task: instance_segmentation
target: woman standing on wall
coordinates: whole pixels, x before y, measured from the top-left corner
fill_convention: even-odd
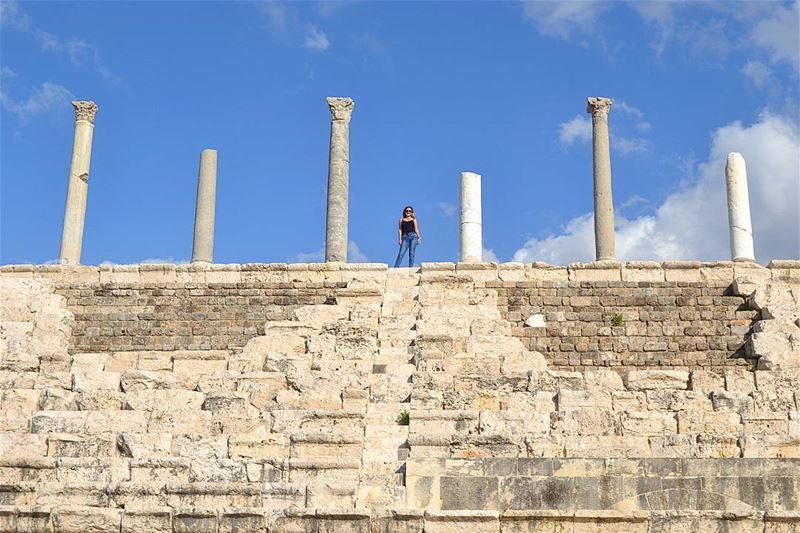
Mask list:
[[[409,254],[409,268],[414,266],[415,249],[417,245],[422,243],[417,220],[414,214],[414,209],[410,206],[406,206],[403,211],[403,215],[398,223],[398,243],[400,246],[399,252],[394,266],[399,267],[407,249]]]

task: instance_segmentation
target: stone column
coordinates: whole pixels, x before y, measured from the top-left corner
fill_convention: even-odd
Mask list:
[[[461,172],[461,179],[460,237],[460,262],[482,262],[482,220],[481,197],[481,175],[471,172]]]
[[[68,184],[67,195],[59,258],[61,264],[76,265],[80,263],[87,197],[94,123],[95,117],[98,107],[93,101],[72,101],[76,117],[73,147]]]
[[[755,261],[748,188],[745,160],[740,153],[733,152],[728,154],[725,171],[726,176],[731,255],[734,261]]]
[[[349,125],[354,105],[352,98],[328,97],[327,100],[332,116],[330,140],[326,228],[325,258],[326,262],[347,262],[348,232],[349,161]]]
[[[195,222],[192,256],[192,262],[213,262],[213,253],[215,218],[216,184],[217,172],[217,150],[207,149],[201,152],[197,192]]]
[[[596,260],[611,260],[615,259],[614,215],[612,197],[608,123],[608,113],[612,103],[611,99],[599,97],[588,97],[587,112],[592,113],[593,137],[594,208],[596,255]]]

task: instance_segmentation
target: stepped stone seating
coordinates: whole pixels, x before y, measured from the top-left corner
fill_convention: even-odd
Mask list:
[[[619,263],[551,265],[424,263],[421,269],[387,269],[385,265],[158,265],[82,267],[16,265],[0,267],[0,531],[206,531],[359,532],[706,531],[800,531],[800,261],[775,261],[767,268],[745,263]]]

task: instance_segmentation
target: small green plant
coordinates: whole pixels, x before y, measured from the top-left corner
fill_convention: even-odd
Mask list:
[[[624,325],[624,319],[622,314],[618,312],[614,314],[612,318],[611,323],[613,327],[623,327]]]
[[[402,410],[398,416],[397,415],[396,422],[400,425],[409,425],[409,411],[406,410]]]

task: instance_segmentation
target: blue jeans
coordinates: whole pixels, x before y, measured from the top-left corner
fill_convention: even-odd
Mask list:
[[[409,254],[409,268],[414,266],[415,249],[418,242],[418,237],[416,233],[412,232],[401,235],[402,237],[400,248],[394,267],[399,267],[407,249]]]

